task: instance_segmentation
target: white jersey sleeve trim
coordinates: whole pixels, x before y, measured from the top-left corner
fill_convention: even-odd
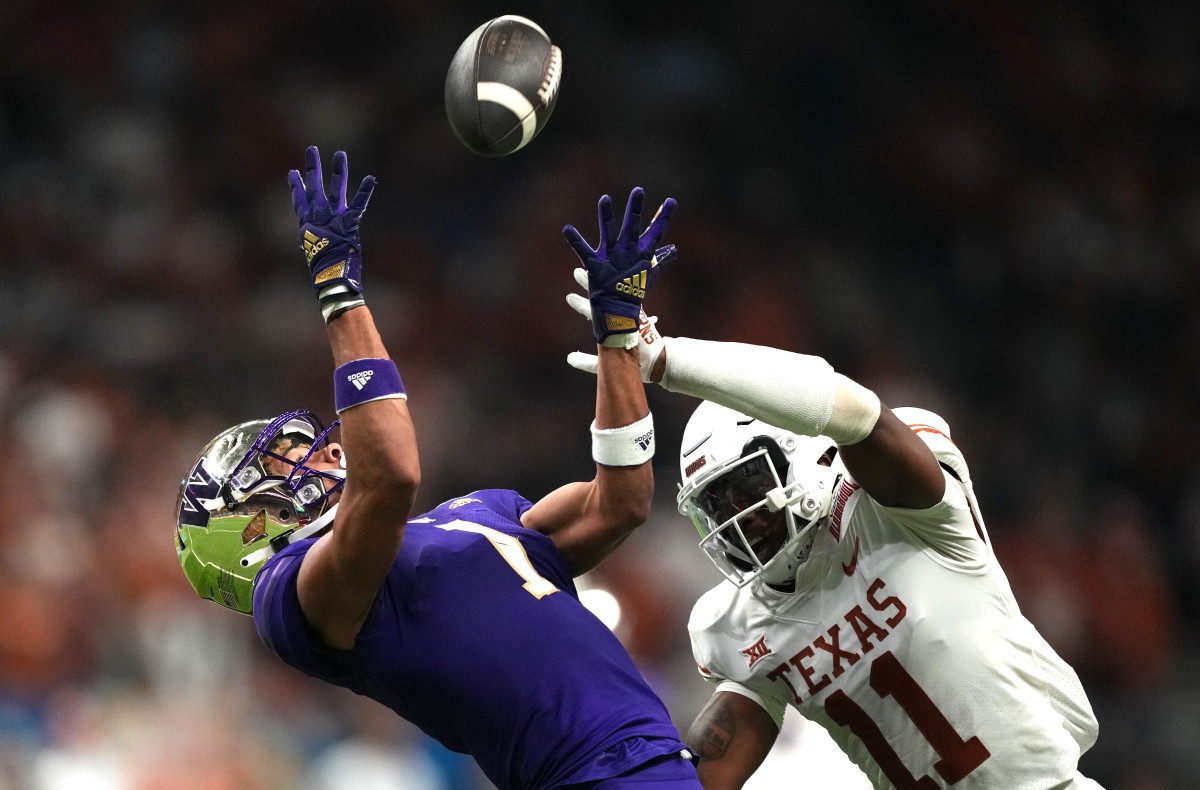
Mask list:
[[[782,729],[785,712],[788,706],[786,702],[775,698],[766,698],[742,684],[731,680],[724,680],[718,684],[715,693],[724,692],[735,693],[748,698],[755,702],[768,713],[778,728]]]

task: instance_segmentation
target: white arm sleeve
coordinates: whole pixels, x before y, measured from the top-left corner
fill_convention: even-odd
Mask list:
[[[822,358],[762,346],[671,337],[665,339],[666,365],[661,383],[668,390],[704,399],[750,415],[771,425],[803,435],[824,435],[843,445],[854,444],[868,437],[880,414],[880,400],[874,393],[836,371]]]

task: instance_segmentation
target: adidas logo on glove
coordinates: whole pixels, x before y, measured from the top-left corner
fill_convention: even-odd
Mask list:
[[[314,257],[322,250],[330,244],[328,238],[321,238],[312,233],[311,231],[305,230],[303,236],[303,249],[308,263],[311,264]]]
[[[365,385],[369,382],[373,375],[373,370],[368,369],[351,374],[346,378],[350,383],[354,385],[357,390],[361,391]]]
[[[644,298],[646,294],[645,288],[646,284],[646,272],[643,271],[630,277],[626,277],[616,283],[616,290],[630,295],[636,298]]]

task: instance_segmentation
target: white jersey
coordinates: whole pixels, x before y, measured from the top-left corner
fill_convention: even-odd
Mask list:
[[[896,414],[924,439],[947,471],[944,500],[927,510],[882,507],[847,477],[839,490],[834,510],[800,571],[796,593],[779,593],[756,581],[740,589],[726,581],[702,596],[693,609],[689,625],[694,654],[702,674],[722,691],[733,691],[755,700],[781,725],[787,704],[824,728],[878,789],[910,790],[1002,788],[1010,790],[1099,787],[1077,773],[1078,758],[1097,738],[1097,722],[1078,678],[1021,613],[993,552],[973,494],[967,465],[940,417],[920,409],[895,409]]]

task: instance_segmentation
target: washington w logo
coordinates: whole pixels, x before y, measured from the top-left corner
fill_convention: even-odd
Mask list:
[[[373,370],[368,369],[347,375],[347,380],[357,388],[360,392],[373,376]]]

